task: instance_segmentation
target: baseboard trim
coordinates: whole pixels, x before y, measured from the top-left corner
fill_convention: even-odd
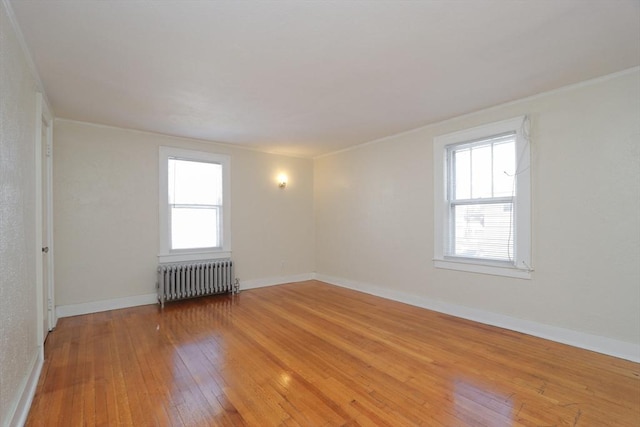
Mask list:
[[[28,376],[21,385],[20,390],[20,397],[13,412],[13,416],[7,418],[10,420],[8,425],[12,427],[21,427],[25,424],[36,390],[43,364],[44,361],[42,355],[41,346],[32,359],[30,364]]]
[[[57,306],[56,309],[56,317],[61,318],[112,310],[132,307],[136,306],[153,304],[157,303],[157,294],[149,294],[83,303]],[[298,275],[282,276],[263,279],[259,279],[240,281],[240,290],[257,288],[287,283],[310,280],[314,277],[312,273]]]
[[[281,276],[263,279],[257,279],[240,281],[240,290],[252,289],[289,283],[296,282],[311,280],[315,278],[315,274],[311,273],[305,273],[307,274],[302,274],[285,276]]]
[[[112,310],[132,307],[136,306],[153,304],[157,303],[157,293],[141,295],[113,299],[96,301],[84,303],[56,306],[56,317],[60,318],[86,314]]]
[[[302,274],[240,281],[240,290],[245,290],[309,280],[317,280],[338,286],[359,291],[384,298],[412,305],[478,322],[511,330],[616,357],[640,363],[640,345],[591,334],[517,318],[478,309],[457,305],[376,286],[365,283],[317,273]],[[156,293],[144,295],[61,306],[56,307],[56,317],[60,318],[143,305],[154,304],[158,301]]]
[[[393,290],[379,287],[369,284],[331,276],[320,274],[313,274],[316,279],[330,284],[358,291],[388,299],[474,321],[515,331],[584,349],[640,363],[640,345],[591,334],[517,318],[477,309],[448,303]]]

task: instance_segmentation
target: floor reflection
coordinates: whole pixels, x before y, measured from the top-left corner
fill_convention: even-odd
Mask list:
[[[471,380],[467,378],[455,378],[454,383],[454,415],[461,420],[475,420],[474,422],[487,426],[512,426],[514,408],[512,394],[503,394],[495,389],[495,384],[491,384],[483,383],[477,380]]]
[[[228,359],[226,343],[233,317],[233,311],[240,301],[239,295],[221,295],[180,303],[167,304],[159,315],[157,328],[165,336],[173,351],[171,369],[171,386],[164,405],[179,416],[184,425],[205,425],[212,422],[229,410],[229,403],[224,395],[224,381],[221,376],[221,372]]]

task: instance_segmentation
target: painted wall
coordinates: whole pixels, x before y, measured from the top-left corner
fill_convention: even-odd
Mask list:
[[[318,159],[315,163],[314,195],[316,222],[316,268],[319,275],[414,296],[610,338],[634,344],[640,344],[640,72],[637,70],[439,123]],[[433,162],[432,143],[435,136],[524,114],[530,115],[532,127],[533,253],[533,280],[523,280],[433,268]]]
[[[9,425],[38,354],[37,331],[35,256],[35,155],[34,151],[36,103],[36,86],[9,19],[4,3],[0,1],[0,273],[0,426]]]
[[[313,161],[263,153],[229,146],[57,119],[54,125],[54,220],[56,305],[67,305],[155,293],[157,258],[159,245],[158,204],[158,147],[163,145],[231,155],[232,251],[236,266],[236,276],[246,283],[257,280],[285,278],[314,271]],[[278,188],[276,178],[279,172],[287,172],[290,183],[284,191]]]

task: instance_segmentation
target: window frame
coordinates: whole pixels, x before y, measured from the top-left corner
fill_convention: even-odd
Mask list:
[[[159,146],[159,225],[160,231],[159,242],[160,246],[158,258],[160,263],[191,261],[225,258],[231,257],[231,222],[230,215],[231,209],[230,190],[231,186],[230,179],[230,173],[231,159],[229,155],[164,146]],[[221,214],[222,218],[220,226],[221,234],[221,246],[214,248],[171,249],[171,217],[168,193],[168,169],[169,159],[176,159],[197,162],[215,163],[222,166],[222,205]]]
[[[528,136],[529,121],[525,115],[514,118],[438,136],[433,139],[434,164],[434,267],[439,268],[527,279],[531,279],[531,195],[531,176],[530,147]],[[513,264],[509,262],[469,257],[450,256],[446,254],[447,243],[451,237],[451,212],[448,194],[450,189],[448,152],[450,147],[471,143],[503,134],[515,132],[516,169],[515,194],[513,199],[514,219],[514,257]]]

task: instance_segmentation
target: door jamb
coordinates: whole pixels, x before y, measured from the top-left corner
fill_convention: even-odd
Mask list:
[[[35,204],[36,222],[35,226],[36,252],[36,285],[37,327],[37,342],[42,358],[44,353],[43,341],[45,336],[43,315],[45,304],[49,306],[47,323],[50,330],[54,328],[57,322],[55,314],[54,293],[54,277],[53,270],[54,266],[53,253],[52,169],[53,129],[53,118],[42,94],[37,91],[36,98],[35,155]],[[47,215],[45,219],[47,223],[47,238],[49,250],[45,255],[48,261],[47,278],[49,301],[44,301],[42,296],[43,286],[43,261],[42,249],[43,241],[42,237],[43,211],[43,191],[46,192]],[[42,175],[43,171],[42,156],[42,143],[43,123],[46,127],[45,132],[47,154],[44,169],[47,176],[47,189],[42,189]]]

